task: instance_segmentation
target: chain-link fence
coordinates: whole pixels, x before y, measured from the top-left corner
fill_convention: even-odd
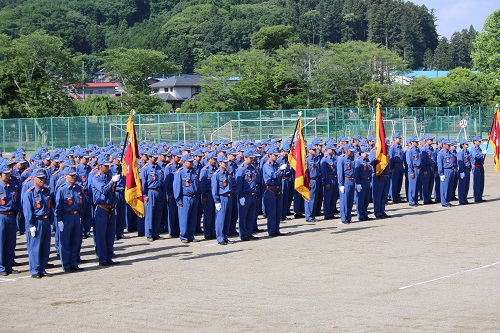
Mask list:
[[[320,109],[286,110],[263,110],[207,113],[149,114],[135,115],[134,120],[140,141],[163,142],[173,143],[188,141],[231,139],[235,141],[244,139],[285,138],[292,136],[299,113],[304,121],[304,134],[306,139],[316,137],[326,138],[344,135],[350,138],[358,133],[363,136],[374,135],[375,129],[374,122],[375,108],[326,108]],[[7,119],[2,119],[0,123],[2,136],[2,150],[8,152],[14,151],[18,146],[32,152],[42,145],[52,149],[56,147],[70,147],[78,144],[84,146],[90,144],[105,145],[109,140],[116,144],[125,139],[128,115],[107,116]],[[395,131],[401,133],[405,138],[414,135],[418,137],[424,133],[454,139],[478,135],[486,139],[490,131],[494,111],[494,107],[446,107],[398,108],[382,108],[385,125],[386,136],[390,137]],[[467,122],[467,127],[461,129],[460,122],[464,118]]]

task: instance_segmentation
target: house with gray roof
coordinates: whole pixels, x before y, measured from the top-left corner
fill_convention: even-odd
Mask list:
[[[200,84],[201,76],[188,74],[183,74],[185,75],[172,76],[149,85],[152,90],[152,94],[171,104],[174,111],[179,108],[184,100],[188,99],[201,92],[201,88]]]

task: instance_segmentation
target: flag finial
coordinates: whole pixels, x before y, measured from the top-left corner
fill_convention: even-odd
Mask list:
[[[381,103],[381,98],[377,98],[377,103]]]
[[[497,109],[500,108],[500,104],[496,104],[496,107]]]
[[[131,109],[130,112],[130,116],[134,116],[136,113],[134,109]]]
[[[302,115],[302,111],[299,111],[298,114],[299,117],[303,116]]]

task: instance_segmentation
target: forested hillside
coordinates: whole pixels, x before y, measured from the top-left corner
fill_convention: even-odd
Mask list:
[[[292,26],[303,44],[321,46],[328,42],[339,43],[355,40],[372,42],[384,45],[398,54],[413,68],[425,66],[438,44],[434,15],[427,7],[414,5],[411,1],[393,0],[238,0],[23,0],[0,0],[0,32],[14,38],[42,29],[51,35],[61,37],[65,46],[73,52],[85,54],[96,54],[106,50],[120,47],[159,50],[169,55],[171,60],[182,66],[183,72],[192,72],[198,61],[217,53],[230,54],[250,48],[251,35],[263,27],[278,25]]]

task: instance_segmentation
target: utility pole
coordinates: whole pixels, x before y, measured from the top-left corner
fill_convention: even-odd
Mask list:
[[[82,74],[81,82],[82,86],[83,98],[83,102],[85,99],[85,73],[84,66],[84,62],[82,59],[82,71],[81,76]]]

